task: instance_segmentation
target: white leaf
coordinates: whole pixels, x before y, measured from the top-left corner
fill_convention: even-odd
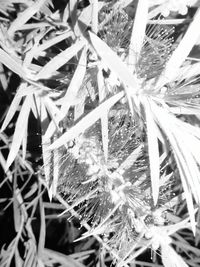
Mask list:
[[[8,169],[14,160],[17,155],[25,133],[27,125],[32,102],[32,95],[30,95],[26,97],[22,106],[16,123],[15,130],[13,138],[12,143],[8,157],[6,165],[6,170],[8,170]]]
[[[49,78],[53,73],[54,72],[65,64],[82,49],[85,43],[85,41],[81,40],[79,41],[78,41],[74,44],[57,55],[53,58],[41,69],[39,73],[35,75],[34,79],[36,80]]]
[[[138,3],[136,12],[134,20],[134,23],[131,36],[129,48],[128,57],[128,64],[129,66],[132,71],[139,57],[140,52],[142,48],[143,42],[145,35],[145,31],[147,23],[148,15],[148,0],[139,0]]]
[[[157,203],[159,193],[159,189],[160,169],[159,150],[157,133],[158,131],[157,126],[153,118],[153,113],[151,109],[150,99],[146,98],[147,99],[143,98],[143,104],[145,112],[146,118],[147,130],[148,146],[148,150],[150,165],[151,182],[152,188],[152,194],[154,202],[154,205],[158,204]]]
[[[97,53],[106,64],[110,70],[114,72],[124,85],[126,85],[125,88],[127,91],[127,95],[133,94],[137,93],[136,92],[139,88],[139,82],[136,77],[132,74],[125,63],[117,56],[115,52],[111,50],[105,42],[101,40],[98,36],[93,33],[89,31],[89,35],[92,43]],[[128,85],[129,89],[126,87]],[[131,92],[130,90],[131,87]]]
[[[50,149],[54,149],[66,144],[68,141],[76,137],[81,133],[82,133],[88,128],[92,125],[99,119],[100,119],[102,112],[103,112],[111,107],[117,102],[124,96],[124,92],[120,92],[115,95],[111,97],[107,100],[101,104],[96,108],[79,121],[76,125],[71,128],[53,143],[49,148]]]
[[[199,8],[196,13],[193,20],[190,25],[186,33],[176,49],[167,63],[165,68],[158,81],[156,87],[162,87],[165,83],[169,82],[175,77],[177,73],[179,68],[182,64],[197,41],[199,36],[200,15],[200,8]]]
[[[161,245],[161,251],[162,261],[165,267],[189,267],[185,262],[182,257],[178,255],[175,251],[168,243],[164,242],[162,242]]]

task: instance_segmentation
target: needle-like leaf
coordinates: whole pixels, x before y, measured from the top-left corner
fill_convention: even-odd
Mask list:
[[[180,255],[178,255],[175,251],[168,243],[164,242],[162,242],[161,245],[161,251],[162,261],[164,265],[164,267],[189,267],[185,262]]]
[[[78,41],[74,44],[62,52],[57,55],[52,59],[40,70],[38,74],[35,75],[35,80],[44,79],[49,78],[53,73],[54,72],[68,62],[72,57],[76,56],[78,52],[82,49],[85,43],[83,40],[79,40],[81,41]]]
[[[159,88],[163,86],[166,82],[170,82],[176,75],[180,67],[197,41],[199,37],[198,28],[199,30],[200,18],[200,8],[199,8],[196,13],[194,19],[191,23],[186,33],[176,49],[167,63],[165,68],[158,81],[156,86]]]
[[[101,104],[87,115],[79,121],[76,125],[71,128],[54,142],[49,148],[50,149],[54,149],[59,147],[65,144],[70,140],[71,140],[76,137],[80,134],[84,132],[85,130],[91,126],[99,119],[100,119],[102,112],[103,112],[111,107],[117,102],[124,96],[124,92],[119,92],[119,93],[111,97],[107,100]]]
[[[133,73],[133,71],[136,63],[139,57],[140,51],[141,51],[145,35],[145,31],[147,23],[148,15],[148,0],[139,0],[138,3],[134,21],[134,23],[131,35],[129,48],[128,55],[128,64]]]
[[[25,79],[26,79],[26,72],[25,72],[21,63],[19,59],[19,61],[17,61],[14,59],[8,54],[3,50],[0,47],[0,62],[2,63],[12,71],[21,77]]]
[[[5,130],[5,129],[8,125],[17,111],[21,100],[22,98],[22,96],[19,96],[21,91],[25,91],[24,90],[27,86],[27,85],[22,83],[19,88],[18,91],[15,96],[11,104],[7,113],[6,118],[5,118],[0,131],[1,131],[1,132]]]
[[[107,161],[108,157],[108,142],[109,144],[108,135],[108,110],[105,110],[104,114],[102,114],[101,119],[101,126],[102,140],[104,156],[106,161]],[[105,86],[104,84],[102,72],[102,69],[100,68],[97,75],[98,90],[99,94],[99,98],[100,104],[106,97]]]
[[[15,130],[13,138],[12,143],[9,154],[7,159],[6,168],[6,172],[14,160],[18,152],[23,139],[24,135],[27,125],[30,111],[33,99],[31,98],[33,97],[32,95],[28,95],[25,99],[20,112],[16,123]]]
[[[158,129],[156,123],[154,119],[153,113],[151,109],[151,100],[147,98],[147,99],[144,98],[142,102],[144,107],[146,117],[147,133],[148,143],[148,147],[150,166],[151,180],[152,190],[152,194],[154,202],[155,207],[156,206],[158,198],[159,193],[159,189],[160,169],[159,150],[158,145],[158,139],[157,135]]]
[[[69,108],[75,104],[78,97],[78,91],[80,88],[83,82],[86,70],[86,49],[83,49],[78,65],[72,78],[69,86],[68,87],[66,94],[64,96],[61,101],[62,102],[60,111],[58,112],[57,116],[59,121],[63,119],[67,114],[69,110]],[[52,136],[56,129],[56,125],[52,122],[50,123],[45,135],[45,138],[49,138]]]
[[[89,31],[89,35],[92,43],[97,53],[98,54],[109,69],[114,72],[124,85],[128,86],[130,88],[124,87],[127,91],[127,95],[135,94],[139,88],[139,82],[136,77],[132,74],[125,63],[117,56],[115,52],[111,50],[106,43],[101,40],[98,36],[93,33]]]
[[[18,17],[12,22],[9,29],[8,30],[8,35],[10,36],[14,35],[15,32],[20,29],[20,27],[26,23],[35,13],[37,13],[47,0],[38,0],[29,7],[23,11],[24,12],[19,13]]]

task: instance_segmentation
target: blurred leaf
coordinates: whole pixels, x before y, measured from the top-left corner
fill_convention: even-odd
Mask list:
[[[39,201],[40,215],[40,231],[38,245],[38,257],[41,258],[42,258],[42,254],[44,253],[45,245],[46,229],[45,218],[45,214],[43,202],[42,198],[41,197]]]
[[[11,266],[11,262],[14,256],[16,250],[18,250],[18,244],[19,240],[21,237],[22,231],[24,226],[24,222],[22,219],[21,223],[20,228],[17,233],[16,237],[10,242],[6,249],[5,250],[3,246],[1,249],[0,258],[0,266],[3,267],[7,267]]]
[[[35,194],[38,189],[38,184],[36,182],[30,187],[29,191],[25,194],[24,194],[23,198],[26,199],[31,198],[29,197],[33,196],[33,194]]]
[[[25,242],[26,250],[26,255],[23,266],[25,267],[34,266],[34,267],[37,266],[36,245],[36,242],[35,244],[34,239],[30,238],[29,239],[29,240]]]
[[[148,16],[148,0],[139,0],[137,6],[136,12],[134,20],[134,24],[132,30],[130,41],[129,49],[128,54],[128,66],[129,64],[131,70],[133,71],[136,64],[139,58],[140,52],[142,48],[144,39]]]
[[[76,260],[75,260],[69,256],[67,256],[61,253],[57,252],[56,251],[45,248],[43,255],[43,259],[45,257],[52,259],[53,259],[57,262],[61,264],[62,264],[63,267],[85,267],[84,265]]]
[[[21,77],[25,79],[26,79],[26,74],[20,61],[17,61],[14,59],[8,54],[3,50],[0,47],[0,62],[2,63],[12,71]]]
[[[40,12],[41,12],[45,14],[47,17],[47,15],[50,16],[52,15],[52,12],[50,8],[48,7],[54,8],[54,6],[52,2],[52,0],[46,0],[42,6],[41,5]]]
[[[17,198],[16,194],[19,193],[19,194],[21,193],[17,190],[18,191],[14,191],[16,190],[16,186],[14,189],[13,200],[13,207],[14,223],[15,231],[18,232],[20,228],[22,221],[21,215],[20,204],[18,201],[18,199],[19,195]]]
[[[51,184],[49,189],[48,192],[49,190],[49,195],[54,197],[56,195],[57,191],[57,186],[60,173],[59,171],[59,167],[60,167],[58,163],[60,158],[60,155],[58,150],[54,150],[52,153],[53,153],[52,157],[53,173],[53,177],[52,184]]]
[[[17,267],[21,267],[23,264],[23,260],[20,255],[18,250],[16,250],[15,253],[15,266]]]
[[[198,32],[200,21],[200,9],[198,9],[193,20],[190,25],[188,29],[175,51],[174,51],[166,65],[166,66],[157,83],[156,87],[160,88],[161,87],[166,83],[170,82],[174,78],[177,73],[179,68],[182,64],[197,41],[199,36]]]
[[[8,80],[5,73],[3,65],[0,63],[0,82],[3,88],[3,90],[6,90],[8,86]]]
[[[92,21],[92,31],[97,34],[98,28],[98,7],[99,3],[98,2],[100,1],[96,0],[92,0],[92,13],[91,17]]]
[[[23,11],[24,12],[19,13],[18,17],[12,22],[8,30],[8,34],[9,36],[13,36],[16,31],[20,29],[20,27],[26,23],[34,14],[38,12],[43,5],[44,5],[47,0],[38,0],[35,2],[29,7]]]
[[[166,242],[162,242],[161,245],[161,253],[162,261],[165,267],[189,267],[185,262],[180,255],[178,255],[172,247]]]
[[[23,67],[25,68],[29,68],[30,65],[33,59],[39,45],[39,44],[44,38],[48,31],[49,30],[40,30],[40,32],[38,32],[34,39],[34,42],[31,46],[31,48],[28,48],[26,51],[25,56],[23,62]]]
[[[26,159],[27,145],[28,129],[28,123],[24,126],[25,130],[24,128],[24,133],[22,141],[22,158],[25,162]]]

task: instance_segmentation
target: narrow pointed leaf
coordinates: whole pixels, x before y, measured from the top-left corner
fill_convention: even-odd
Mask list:
[[[134,67],[137,62],[137,61],[139,58],[140,51],[141,51],[145,35],[145,31],[147,23],[148,17],[148,0],[139,0],[138,3],[136,13],[135,15],[133,28],[132,30],[130,42],[128,54],[128,66],[129,64],[131,70],[133,71]]]
[[[25,128],[24,131],[24,133],[22,141],[22,158],[25,162],[27,149],[27,144],[28,130],[28,123],[27,123],[24,128]]]
[[[78,92],[83,82],[85,76],[86,68],[86,49],[83,49],[78,65],[73,76],[69,85],[66,93],[62,100],[62,103],[61,108],[57,115],[59,121],[63,119],[67,114],[69,110],[70,106],[72,106],[75,104]],[[45,138],[49,138],[52,136],[56,129],[56,125],[52,122],[50,123],[45,135]]]
[[[106,161],[107,161],[108,157],[108,142],[109,144],[108,137],[108,110],[105,110],[104,114],[102,114],[101,119],[101,126],[102,140],[104,156]],[[102,102],[106,97],[105,87],[103,79],[102,70],[102,68],[100,68],[97,75],[98,90],[99,94],[99,101]]]
[[[89,35],[92,43],[97,53],[106,64],[110,70],[114,72],[124,85],[128,86],[131,90],[132,94],[136,93],[139,87],[139,83],[137,79],[130,71],[125,63],[117,56],[115,52],[111,50],[111,48],[95,34],[89,31]],[[130,95],[130,91],[129,89],[129,94],[127,95]],[[127,87],[126,90],[128,90]]]
[[[97,33],[98,29],[98,3],[99,5],[98,0],[92,0],[92,31],[95,33]]]
[[[70,47],[66,49],[57,55],[48,62],[40,71],[35,77],[35,80],[44,79],[49,78],[53,73],[54,72],[65,64],[82,49],[85,43],[85,42],[81,40],[82,41],[78,41]]]
[[[188,210],[190,217],[191,226],[194,234],[195,232],[195,224],[194,209],[192,197],[192,192],[191,181],[193,180],[192,173],[186,159],[187,157],[184,148],[183,149],[184,143],[180,142],[181,138],[177,131],[177,125],[172,123],[174,120],[173,116],[166,111],[164,109],[154,105],[152,105],[152,109],[157,120],[159,125],[162,129],[169,141],[172,147],[175,158],[178,168],[183,187],[185,193]],[[184,141],[187,142],[188,140]]]
[[[32,95],[30,95],[26,97],[22,106],[16,123],[15,130],[13,138],[12,143],[8,157],[6,165],[6,170],[8,170],[8,169],[14,160],[17,155],[17,154],[22,143],[23,138],[24,136],[28,121],[29,113],[31,108],[32,100]]]
[[[121,172],[126,170],[130,168],[134,163],[135,161],[136,163],[137,158],[141,156],[143,147],[143,144],[140,145],[125,159],[116,171],[116,172],[121,173]]]
[[[105,109],[109,109],[111,107],[117,102],[124,96],[124,92],[120,92],[118,93],[107,100],[101,104],[87,115],[82,119],[74,126],[71,128],[53,143],[49,148],[50,149],[54,149],[59,147],[65,144],[70,140],[76,137],[83,132],[97,121],[101,117],[101,113],[105,111]]]
[[[14,59],[8,54],[3,50],[0,47],[0,62],[2,63],[12,71],[21,77],[25,79],[26,77],[26,73],[23,69],[23,68],[22,64],[18,61]]]
[[[83,82],[85,76],[86,70],[86,61],[87,53],[86,49],[83,49],[79,62],[71,81],[66,93],[62,101],[61,111],[60,111],[62,116],[65,116],[68,112],[70,106],[68,105],[74,105],[74,102],[78,96],[77,95],[78,92]]]
[[[70,31],[65,32],[62,34],[55,37],[51,39],[46,41],[37,47],[35,48],[34,55],[35,56],[39,55],[41,52],[58,43],[64,40],[65,39],[66,39],[72,35],[72,31],[68,30]]]
[[[105,159],[107,162],[108,156],[108,141],[109,143],[108,136],[108,112],[105,112],[101,117],[101,128],[102,138],[103,150]]]
[[[40,231],[38,245],[38,256],[41,258],[44,252],[45,246],[46,229],[45,217],[45,213],[43,200],[41,197],[39,201],[40,215]]]
[[[42,150],[43,164],[45,179],[47,187],[49,186],[50,182],[52,168],[51,164],[52,164],[51,160],[52,156],[52,152],[48,150],[48,146],[51,144],[51,140],[44,137],[45,133],[49,123],[49,118],[47,113],[46,108],[43,102],[44,101],[40,101],[40,113],[41,121],[42,139]],[[51,201],[52,196],[48,190],[49,197]]]
[[[59,175],[60,171],[59,173],[59,166],[60,168],[59,163],[58,165],[60,155],[58,150],[54,150],[53,153],[53,157],[52,161],[53,167],[53,178],[52,183],[49,189],[49,193],[53,198],[56,195],[57,191],[57,187]]]
[[[166,242],[162,242],[161,245],[161,254],[162,260],[164,267],[189,267],[185,262],[181,256],[177,254],[173,248]]]
[[[8,30],[8,35],[10,36],[14,35],[15,32],[20,29],[20,27],[26,23],[34,14],[38,12],[43,5],[47,0],[38,0],[29,7],[22,12],[20,12],[18,16],[11,24],[9,29]]]
[[[177,159],[176,159],[179,170],[180,175],[184,191],[184,193],[186,200],[188,210],[190,221],[191,227],[194,235],[195,237],[196,230],[195,213],[193,201],[192,194],[188,187],[187,183],[186,182],[186,177],[183,170],[182,166],[179,164],[179,160]]]
[[[180,66],[181,66],[184,61],[197,41],[199,37],[200,14],[200,8],[199,8],[196,13],[193,20],[190,25],[186,33],[176,49],[173,53],[166,66],[160,78],[157,83],[156,87],[162,87],[166,82],[170,82],[176,75]]]
[[[158,143],[157,131],[158,131],[156,124],[153,118],[153,114],[151,110],[150,100],[148,99],[144,99],[143,102],[146,118],[147,129],[148,147],[150,166],[151,181],[152,189],[152,194],[155,206],[157,203],[159,193],[159,189],[160,169],[159,150]]]
[[[10,106],[5,119],[4,120],[3,124],[0,131],[1,131],[1,132],[5,130],[5,129],[8,125],[17,111],[21,100],[22,98],[22,96],[19,96],[21,90],[22,92],[26,87],[28,85],[24,84],[21,84]]]

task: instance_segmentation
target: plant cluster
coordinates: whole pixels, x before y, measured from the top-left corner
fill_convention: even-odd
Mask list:
[[[0,4],[0,69],[0,93],[6,101],[2,102],[0,144],[0,162],[4,178],[0,179],[2,217],[8,216],[8,210],[12,215],[13,233],[7,242],[1,247],[0,266],[111,266],[156,266],[175,267],[200,266],[199,236],[200,173],[199,60],[199,42],[198,29],[200,22],[199,1],[148,0],[62,1],[58,2],[49,0],[26,1],[2,0]],[[51,237],[49,230],[55,222],[66,225],[58,242],[64,244],[64,253],[58,252],[57,248],[47,244]]]

